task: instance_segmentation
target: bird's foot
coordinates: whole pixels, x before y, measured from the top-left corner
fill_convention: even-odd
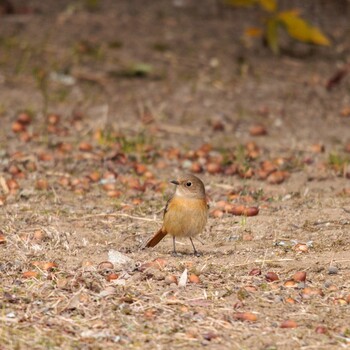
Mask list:
[[[199,257],[203,256],[203,253],[196,250],[194,252],[194,256]]]
[[[183,254],[176,252],[178,251],[174,251],[170,254],[174,257],[181,257],[182,255]]]

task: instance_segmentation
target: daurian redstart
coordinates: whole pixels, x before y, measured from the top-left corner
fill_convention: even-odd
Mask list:
[[[145,247],[154,247],[168,234],[173,235],[173,252],[176,256],[176,237],[189,237],[193,248],[195,256],[199,254],[194,245],[192,238],[202,232],[206,224],[208,215],[208,206],[205,193],[205,188],[203,182],[194,175],[187,174],[180,177],[179,179],[171,181],[176,187],[175,193],[167,203],[164,213],[163,224],[161,228],[145,245]]]

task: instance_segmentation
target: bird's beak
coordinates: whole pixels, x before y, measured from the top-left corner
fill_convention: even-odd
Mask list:
[[[178,185],[180,184],[179,181],[175,180],[173,180],[171,181],[169,182],[176,185]]]

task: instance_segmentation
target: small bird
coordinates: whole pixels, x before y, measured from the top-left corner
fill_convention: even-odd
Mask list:
[[[208,215],[208,206],[206,198],[205,189],[203,182],[195,176],[190,174],[186,174],[178,178],[180,179],[169,181],[177,186],[174,194],[168,201],[164,213],[163,224],[159,231],[145,244],[145,247],[154,247],[168,234],[173,235],[173,254],[176,255],[176,237],[189,237],[195,254],[197,257],[199,253],[196,249],[194,244],[192,238],[202,232],[206,224]]]

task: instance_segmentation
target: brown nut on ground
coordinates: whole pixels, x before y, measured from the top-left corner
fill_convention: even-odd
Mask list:
[[[232,208],[230,208],[229,213],[239,216],[254,216],[258,215],[259,211],[259,208],[257,207],[247,207],[243,205],[239,205],[237,206],[232,206]]]

